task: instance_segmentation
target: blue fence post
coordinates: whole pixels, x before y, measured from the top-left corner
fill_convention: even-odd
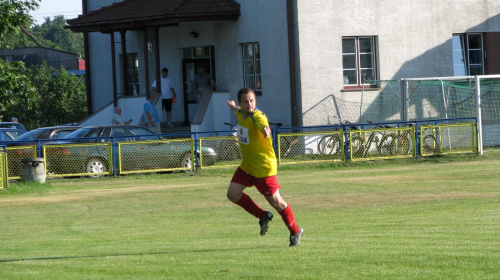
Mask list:
[[[341,128],[343,129],[344,139],[344,157],[345,161],[350,160],[349,147],[349,140],[348,125],[344,124],[341,124]]]
[[[112,153],[113,167],[112,165],[113,171],[113,176],[116,177],[117,175],[117,163],[116,148],[114,147],[117,147],[115,137],[112,137],[112,145],[111,150],[112,148]]]
[[[194,171],[198,171],[196,170],[200,167],[199,156],[201,157],[201,152],[199,148],[199,137],[197,132],[194,132],[194,147],[193,145],[194,151],[193,150],[194,157],[194,161],[193,165]]]
[[[421,154],[420,147],[420,125],[419,121],[416,121],[415,130],[415,136],[416,142],[415,140],[416,150],[416,160],[419,160],[420,152]]]
[[[275,128],[271,128],[272,132],[272,139],[273,147],[276,157],[279,158],[279,154],[277,153],[279,152],[277,140],[277,129]]]
[[[42,152],[43,146],[41,142],[42,142],[41,140],[37,140],[37,157],[42,158],[43,156],[42,157]]]

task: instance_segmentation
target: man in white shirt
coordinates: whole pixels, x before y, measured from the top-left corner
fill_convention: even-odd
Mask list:
[[[171,117],[172,105],[176,97],[174,86],[172,80],[168,76],[168,69],[163,67],[160,82],[161,89],[162,107],[166,112],[167,120],[167,126],[171,127],[175,126],[171,122]],[[157,84],[155,79],[152,85],[153,91],[158,92]]]
[[[121,117],[122,110],[120,106],[116,106],[114,110],[115,111],[114,115],[112,119],[112,124],[130,124],[132,121],[132,119],[128,120],[127,122],[123,121],[123,119]]]

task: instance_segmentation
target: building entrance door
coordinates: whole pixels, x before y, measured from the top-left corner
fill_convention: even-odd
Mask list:
[[[207,70],[211,72],[213,66],[210,58],[195,58],[191,59],[182,59],[183,83],[183,90],[184,110],[185,114],[184,121],[185,125],[189,125],[192,121],[196,113],[198,106],[197,94],[194,91],[192,82],[196,74],[196,69],[198,65],[212,66]]]

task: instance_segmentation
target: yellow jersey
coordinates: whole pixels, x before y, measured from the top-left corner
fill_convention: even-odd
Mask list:
[[[266,115],[261,110],[256,109],[249,115],[251,116],[245,118],[240,110],[236,111],[238,126],[237,134],[243,160],[240,166],[241,169],[247,173],[257,178],[262,178],[272,176],[277,174],[277,161],[273,147],[272,136],[268,138],[265,138],[262,133],[262,128],[269,125]]]

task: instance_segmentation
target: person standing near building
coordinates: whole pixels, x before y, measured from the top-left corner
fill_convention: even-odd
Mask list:
[[[127,122],[123,121],[122,117],[121,116],[122,110],[120,106],[116,106],[114,111],[115,111],[114,115],[111,122],[113,125],[116,124],[130,124],[132,121],[132,119],[129,119]]]
[[[158,116],[154,101],[156,97],[155,92],[150,92],[147,101],[144,105],[144,117],[143,118],[145,121],[146,126],[152,130],[157,134],[161,134],[162,133]]]
[[[216,84],[211,75],[205,72],[205,66],[201,64],[196,67],[196,71],[197,73],[194,78],[192,82],[192,86],[194,90],[194,92],[197,94],[197,98],[198,102],[200,101],[203,94],[203,93],[218,89]]]
[[[260,236],[264,236],[274,215],[270,211],[265,211],[252,200],[244,191],[248,187],[255,186],[270,204],[281,216],[290,233],[289,239],[291,247],[299,245],[303,233],[303,229],[297,225],[291,207],[281,196],[279,190],[280,186],[276,178],[277,172],[277,161],[272,144],[271,130],[266,115],[256,107],[256,96],[253,90],[248,88],[243,88],[238,93],[238,107],[233,100],[226,101],[229,107],[236,115],[238,123],[238,141],[240,146],[242,157],[242,162],[234,174],[227,191],[227,196],[229,200],[243,208],[249,213],[259,219],[260,231]]]
[[[167,120],[167,126],[171,127],[175,126],[171,122],[172,115],[171,110],[172,112],[172,105],[176,97],[174,86],[172,80],[168,76],[168,69],[163,67],[160,82],[161,89],[162,107],[164,111],[165,109]],[[152,85],[153,90],[158,94],[157,81],[155,80]]]

